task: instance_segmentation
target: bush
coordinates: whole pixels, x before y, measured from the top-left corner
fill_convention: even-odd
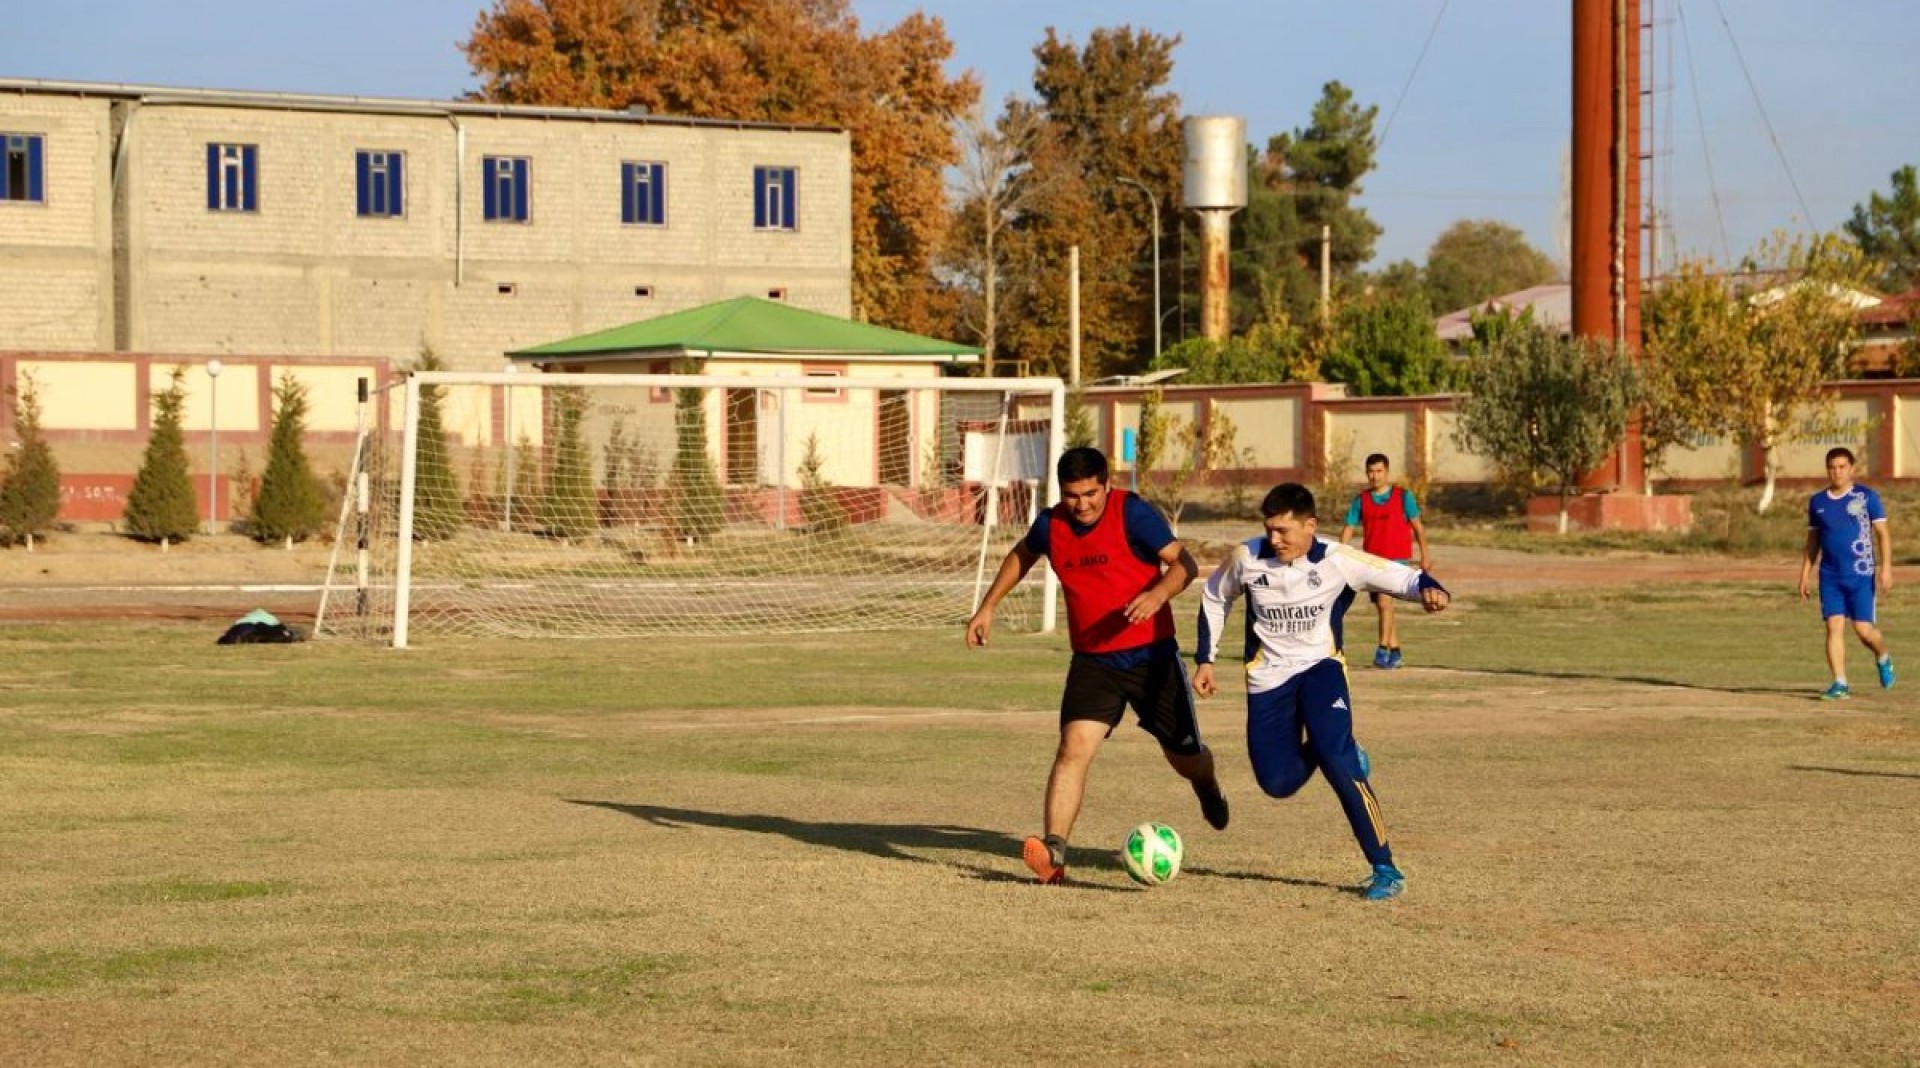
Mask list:
[[[723,496],[707,445],[706,423],[702,391],[696,388],[675,389],[676,452],[669,482],[672,500],[675,533],[683,539],[703,540],[718,532],[724,524]]]
[[[60,502],[59,472],[57,464],[40,426],[40,407],[31,374],[22,372],[16,393],[15,418],[16,449],[7,457],[4,479],[0,484],[0,544],[24,544],[53,525],[57,519]]]
[[[254,540],[265,543],[289,539],[303,541],[325,529],[326,495],[305,454],[303,440],[307,410],[307,389],[289,373],[283,373],[274,391],[275,404],[269,453],[259,492],[248,519],[248,533]]]
[[[423,386],[420,390],[417,449],[416,455],[413,540],[418,541],[436,541],[451,538],[464,527],[465,507],[453,468],[442,416],[443,389],[437,386]],[[414,368],[420,371],[442,370],[445,366],[431,348],[423,348]]]
[[[150,436],[123,515],[127,535],[138,540],[156,542],[164,540],[187,541],[199,523],[198,505],[190,476],[181,422],[184,405],[184,368],[175,367],[169,387],[153,396],[154,418]]]
[[[583,391],[570,388],[552,390],[553,435],[552,466],[547,478],[541,513],[546,531],[553,536],[578,539],[589,536],[598,530],[598,505],[592,473],[592,461],[584,439],[583,425],[587,401]]]
[[[825,460],[820,454],[816,435],[809,433],[801,463],[798,469],[802,487],[801,508],[809,533],[833,533],[843,531],[850,526],[849,516],[835,495],[832,484],[820,474]]]

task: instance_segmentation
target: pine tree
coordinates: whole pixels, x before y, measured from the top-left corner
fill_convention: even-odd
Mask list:
[[[591,456],[584,439],[585,395],[580,389],[564,388],[552,392],[554,442],[551,468],[541,506],[541,516],[547,531],[555,537],[584,538],[598,530],[598,512]]]
[[[417,450],[415,465],[414,540],[443,540],[453,537],[464,525],[465,507],[453,468],[442,414],[443,392],[441,387],[427,385],[420,389]],[[415,366],[418,371],[444,370],[444,365],[432,348],[423,348]]]
[[[669,482],[673,503],[675,530],[681,538],[703,540],[719,531],[724,524],[723,496],[707,445],[706,421],[701,390],[694,388],[675,389],[676,454]]]
[[[274,389],[275,405],[269,454],[259,493],[248,521],[249,536],[263,543],[287,539],[304,540],[325,529],[325,495],[305,453],[302,440],[307,412],[307,388],[286,372]]]
[[[181,422],[185,403],[184,368],[175,367],[169,387],[153,396],[154,419],[140,470],[129,493],[123,519],[128,535],[141,541],[188,540],[199,522],[196,496],[189,472]]]
[[[850,524],[849,515],[835,495],[832,483],[823,476],[824,459],[820,451],[816,434],[809,434],[798,470],[802,486],[801,501],[802,512],[809,534],[833,534],[847,529]]]
[[[57,464],[40,426],[40,406],[31,374],[22,372],[16,393],[15,420],[16,449],[6,459],[4,481],[0,486],[0,544],[23,544],[50,527],[57,519],[60,501],[59,472]]]

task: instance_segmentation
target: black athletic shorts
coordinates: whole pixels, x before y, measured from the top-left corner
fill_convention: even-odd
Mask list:
[[[1134,709],[1140,726],[1174,754],[1185,755],[1199,752],[1202,748],[1191,684],[1177,648],[1168,642],[1164,651],[1156,649],[1141,665],[1127,668],[1112,667],[1089,654],[1073,654],[1063,693],[1060,717],[1062,725],[1075,720],[1093,720],[1107,724],[1109,737],[1129,705]]]

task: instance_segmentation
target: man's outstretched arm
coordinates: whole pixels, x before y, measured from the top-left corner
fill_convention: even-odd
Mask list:
[[[1023,541],[1015,544],[1003,560],[979,606],[966,627],[966,644],[970,647],[985,646],[990,635],[995,607],[1026,575],[1039,560],[1039,556],[1030,550]]]

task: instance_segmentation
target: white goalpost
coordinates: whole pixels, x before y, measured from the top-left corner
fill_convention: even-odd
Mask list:
[[[1064,443],[1065,387],[1058,379],[881,378],[856,376],[479,373],[417,372],[372,398],[378,417],[365,420],[315,628],[315,636],[349,636],[403,647],[431,634],[519,637],[733,636],[960,627],[972,613],[1001,558],[1057,494],[1054,465]],[[1057,612],[1057,580],[1049,571],[1002,601],[997,627],[1050,632]]]

